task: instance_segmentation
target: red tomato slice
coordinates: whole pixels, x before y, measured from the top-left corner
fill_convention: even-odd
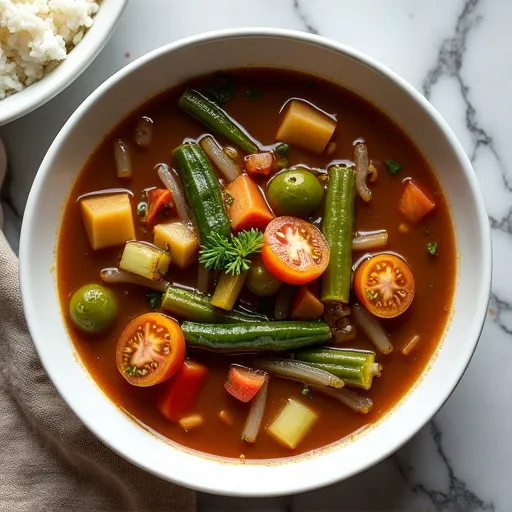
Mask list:
[[[309,283],[319,277],[325,270],[329,262],[330,252],[326,239],[318,228],[304,220],[287,216],[283,216],[275,219],[268,224],[264,234],[264,245],[261,251],[262,260],[267,269],[275,276],[284,282],[297,285]]]
[[[381,318],[393,318],[405,312],[413,300],[415,292],[415,282],[411,271],[407,263],[398,257],[391,254],[379,254],[362,263],[356,271],[353,284],[355,293],[363,306],[371,313]]]
[[[191,410],[195,403],[206,378],[208,374],[208,370],[204,365],[186,358],[183,364],[170,381],[166,388],[157,405],[158,409],[165,417],[174,422],[178,421]]]
[[[243,402],[248,402],[255,396],[264,383],[268,378],[268,374],[262,371],[248,368],[238,365],[231,365],[229,372],[227,381],[225,383],[225,389],[234,397]]]
[[[156,188],[148,192],[148,211],[145,218],[145,222],[149,225],[153,225],[157,222],[160,215],[173,206],[172,199],[173,199],[172,194],[168,189]]]
[[[160,313],[147,313],[137,317],[130,322],[121,335],[118,341],[116,357],[117,367],[121,374],[130,384],[141,387],[153,386],[167,380],[180,368],[184,360],[185,350],[185,342],[183,333],[180,327],[175,321]]]

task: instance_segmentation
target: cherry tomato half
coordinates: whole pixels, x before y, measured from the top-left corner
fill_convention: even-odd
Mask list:
[[[415,283],[411,270],[405,261],[392,254],[379,254],[362,263],[356,271],[354,278],[354,290],[361,304],[370,312],[379,318],[393,318],[405,312],[413,300],[415,292]]]
[[[264,235],[264,245],[261,251],[261,256],[266,269],[282,281],[290,284],[299,285],[308,283],[319,277],[325,270],[329,262],[330,252],[327,242],[320,230],[306,221],[294,217],[282,216],[271,221],[266,228]]]
[[[180,327],[175,321],[160,313],[147,313],[137,317],[130,322],[121,335],[117,345],[116,361],[119,372],[130,384],[141,387],[156,385],[170,378],[183,364],[185,353],[185,342],[183,333]]]

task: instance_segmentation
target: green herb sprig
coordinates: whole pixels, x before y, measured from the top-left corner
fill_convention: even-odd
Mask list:
[[[209,235],[205,244],[201,246],[199,257],[199,262],[205,266],[208,270],[222,270],[227,274],[238,275],[250,268],[251,262],[249,258],[252,254],[258,253],[263,245],[263,233],[255,229],[245,231],[241,231],[237,236],[225,237],[215,232]]]

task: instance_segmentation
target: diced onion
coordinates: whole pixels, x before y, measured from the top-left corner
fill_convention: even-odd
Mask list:
[[[136,145],[140,147],[147,148],[151,144],[153,129],[153,123],[152,119],[144,115],[139,121],[136,127],[135,134],[135,141]]]
[[[130,178],[132,175],[132,169],[130,152],[128,147],[122,139],[117,139],[114,144],[114,152],[117,174],[118,178]]]
[[[354,411],[360,414],[366,414],[370,412],[373,407],[373,402],[369,397],[363,396],[347,389],[334,389],[327,387],[319,387],[315,386],[314,389],[319,391],[339,401]]]
[[[268,376],[267,378],[255,397],[252,399],[251,406],[244,427],[242,435],[242,440],[251,443],[255,442],[260,429],[265,409],[267,399],[268,383]]]
[[[159,292],[164,293],[169,283],[164,280],[153,280],[113,267],[101,270],[100,275],[103,281],[109,284],[133,284],[149,288]]]
[[[322,386],[330,386],[336,388],[340,388],[344,386],[343,380],[336,376],[324,370],[319,369],[302,362],[284,359],[259,359],[253,364],[258,368],[283,378],[299,381],[304,384]]]
[[[352,250],[357,251],[369,250],[378,249],[382,248],[386,246],[388,241],[388,232],[385,230],[359,234],[353,238],[352,243]]]
[[[171,191],[178,215],[182,221],[191,225],[193,224],[192,219],[181,184],[177,176],[176,176],[170,171],[168,166],[164,164],[158,164],[156,168],[158,176],[165,186]]]
[[[352,313],[354,319],[361,329],[380,352],[387,355],[393,351],[393,347],[386,335],[382,327],[376,318],[370,313],[360,304],[358,302],[352,306]]]
[[[369,170],[369,162],[367,145],[359,141],[354,148],[354,160],[356,168],[356,184],[355,182],[356,189],[360,197],[366,202],[370,201],[372,193],[368,187],[366,181]]]
[[[240,170],[233,160],[227,156],[223,149],[216,141],[213,137],[208,135],[204,137],[200,140],[200,145],[211,160],[221,173],[223,178],[229,183],[235,180],[240,174]]]

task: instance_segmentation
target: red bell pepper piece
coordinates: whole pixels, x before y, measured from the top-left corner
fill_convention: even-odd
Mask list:
[[[178,421],[191,410],[195,403],[205,380],[208,374],[208,369],[203,365],[187,358],[181,367],[171,379],[164,392],[157,404],[158,409],[165,417],[174,422]]]

